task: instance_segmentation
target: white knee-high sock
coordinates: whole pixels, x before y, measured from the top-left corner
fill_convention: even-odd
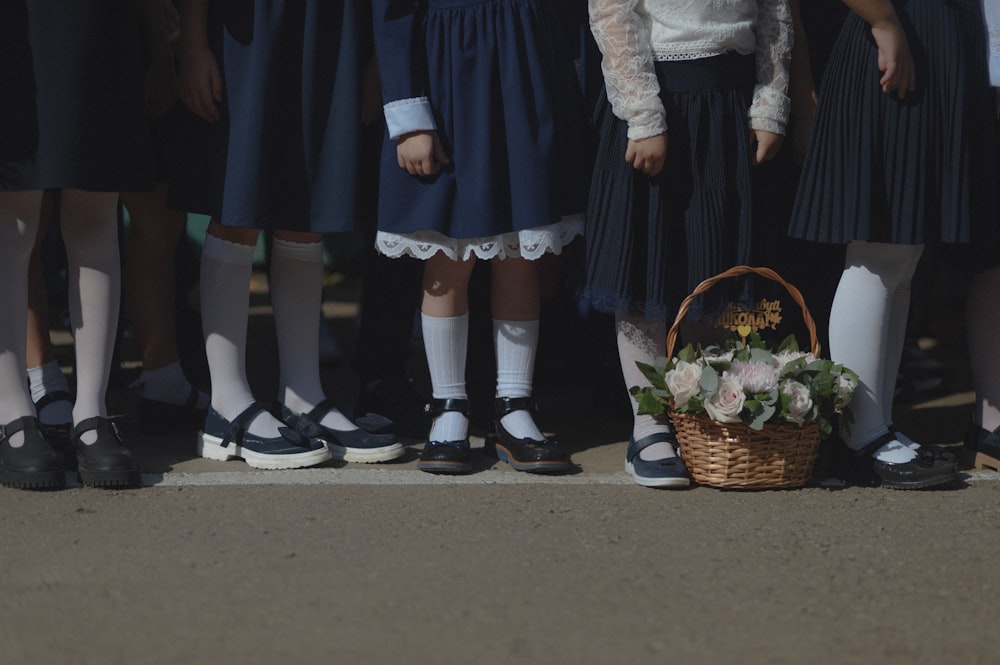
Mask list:
[[[496,393],[498,397],[531,397],[533,382],[533,373],[539,333],[539,320],[527,321],[509,321],[493,319],[493,327],[497,366]],[[501,420],[503,427],[516,438],[529,438],[537,441],[545,438],[527,410],[518,410],[504,416]]]
[[[255,401],[246,376],[246,342],[249,301],[249,289],[254,247],[226,241],[208,234],[202,251],[200,288],[203,328],[212,389],[211,399],[212,407],[227,420],[233,420]],[[275,437],[282,424],[265,411],[251,421],[250,431],[258,436]]]
[[[653,321],[642,318],[619,315],[616,318],[616,334],[619,357],[626,390],[634,386],[645,387],[651,385],[636,365],[636,361],[654,365],[657,357],[665,354],[666,324],[661,321]],[[652,434],[669,432],[670,428],[664,420],[650,415],[638,415],[638,402],[630,397],[633,414],[633,426],[632,437],[637,441]],[[665,459],[677,455],[671,443],[660,442],[641,450],[640,457],[647,460]]]
[[[321,242],[301,243],[274,238],[271,257],[270,292],[275,321],[280,362],[278,399],[291,410],[298,413],[307,413],[325,399],[319,372],[319,338],[322,295],[323,251]],[[322,418],[321,425],[337,430],[353,430],[357,427],[338,410],[333,409]]]
[[[28,298],[27,280],[29,260],[38,228],[41,192],[18,192],[14,193],[0,193],[0,285],[0,343],[0,424],[6,424],[21,417],[36,415],[25,377],[26,337]],[[12,445],[21,445],[24,438],[16,434],[11,441]]]
[[[977,399],[972,418],[974,423],[991,432],[1000,426],[1000,346],[996,341],[997,330],[1000,330],[1000,268],[995,268],[978,274],[972,283],[966,305],[968,340],[971,370]]]
[[[74,424],[95,416],[107,416],[106,396],[117,329],[121,288],[120,262],[117,227],[117,194],[95,193],[66,190],[62,193],[61,212],[61,228],[66,247],[69,275],[69,306],[74,335],[76,368],[76,398],[73,410]],[[96,440],[96,432],[87,432],[82,439],[85,444]]]
[[[466,313],[456,317],[435,317],[425,314],[421,315],[423,337],[434,399],[468,399],[465,375],[468,341],[469,315]],[[460,441],[468,438],[469,420],[459,412],[446,412],[435,420],[429,436],[429,441]]]
[[[838,286],[831,311],[830,342],[832,359],[858,372],[860,382],[851,406],[855,421],[849,433],[844,431],[845,442],[852,448],[859,449],[888,430],[889,423],[884,416],[884,404],[888,400],[891,410],[892,392],[883,395],[886,384],[886,358],[890,325],[892,297],[899,285],[910,280],[912,273],[906,274],[916,263],[913,255],[919,256],[922,246],[854,242],[848,245],[845,268]],[[903,443],[894,440],[884,445],[876,452],[875,457],[890,464],[910,461],[916,453]]]

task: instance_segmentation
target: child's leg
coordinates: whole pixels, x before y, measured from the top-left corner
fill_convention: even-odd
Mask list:
[[[858,450],[887,432],[889,423],[885,417],[885,402],[889,402],[890,412],[893,394],[891,388],[885,393],[890,363],[898,363],[898,359],[888,359],[894,297],[901,285],[908,284],[923,246],[854,242],[848,245],[845,267],[831,308],[830,341],[832,358],[858,373],[860,382],[851,406],[855,421],[845,439],[849,447]],[[891,464],[908,462],[917,454],[903,443],[891,438],[873,455],[879,460]]]
[[[46,193],[42,198],[38,229],[34,246],[32,250],[28,272],[28,296],[26,361],[30,395],[36,406],[39,421],[45,425],[64,426],[72,423],[73,402],[69,395],[69,384],[55,359],[50,337],[50,326],[48,314],[48,297],[42,260],[42,245],[52,211],[53,193]],[[47,395],[53,396],[46,400]]]
[[[0,282],[3,286],[0,290],[0,356],[0,424],[5,424],[25,416],[34,416],[35,412],[24,377],[26,349],[27,313],[27,279],[29,259],[38,229],[41,192],[0,192]],[[12,445],[21,445],[22,436],[18,433],[12,437]]]
[[[136,332],[142,357],[143,371],[140,381],[142,396],[147,399],[174,405],[184,405],[191,395],[192,386],[181,368],[177,348],[175,316],[175,255],[178,242],[184,229],[186,214],[166,206],[166,183],[161,183],[155,191],[123,194],[122,199],[131,217],[125,264],[124,288],[127,308]],[[195,406],[203,410],[208,407],[209,396],[199,393]]]
[[[319,337],[322,295],[323,251],[320,234],[276,232],[271,255],[270,290],[276,328],[280,365],[278,400],[295,413],[307,413],[326,399],[321,383],[319,367]],[[358,428],[337,409],[332,408],[322,417],[321,424],[331,429],[344,431]]]
[[[496,397],[530,397],[532,393],[534,363],[538,340],[540,300],[539,278],[535,262],[519,258],[500,259],[492,260],[492,292],[491,297],[497,369]],[[545,439],[528,410],[520,409],[503,416],[500,423],[514,438],[538,440]]]
[[[76,399],[73,411],[74,425],[96,416],[107,417],[106,396],[118,323],[121,283],[117,220],[118,194],[63,190],[61,207],[61,228],[67,252],[69,279],[69,304],[76,351]],[[89,444],[97,440],[97,431],[91,430],[83,434],[82,441]]]
[[[971,286],[966,305],[967,315],[967,328],[970,362],[977,401],[972,417],[972,422],[990,433],[1000,427],[1000,346],[996,341],[996,332],[1000,327],[1000,267],[981,272],[976,276]]]
[[[922,253],[922,245],[921,251],[915,252],[907,259],[907,263],[902,269],[903,279],[890,296],[889,319],[887,330],[886,352],[883,360],[884,376],[881,391],[884,422],[893,424],[893,399],[903,353],[911,298],[911,283]],[[918,444],[901,432],[896,432],[896,439],[912,449],[919,448]]]
[[[202,315],[207,357],[211,379],[211,407],[224,418],[231,421],[252,405],[255,401],[246,376],[246,350],[249,289],[254,249],[259,231],[224,226],[213,221],[206,236],[201,263],[201,293]],[[263,410],[250,423],[249,432],[264,438],[278,437],[282,423]]]
[[[662,321],[653,321],[639,317],[633,317],[618,315],[616,319],[616,336],[623,377],[626,389],[636,386],[648,386],[649,382],[636,365],[637,361],[652,365],[665,352],[666,324]],[[638,415],[638,402],[630,397],[634,417],[632,437],[635,441],[639,441],[651,435],[670,432],[670,428],[664,419],[648,415]],[[668,458],[676,455],[673,444],[664,440],[644,448],[639,453],[643,460],[655,460]]]
[[[434,399],[468,399],[466,388],[465,373],[468,339],[468,284],[475,261],[453,261],[440,252],[425,261],[423,281],[423,298],[421,308],[422,329]],[[428,439],[433,442],[462,441],[468,437],[469,422],[467,416],[455,411],[448,411],[436,418]]]

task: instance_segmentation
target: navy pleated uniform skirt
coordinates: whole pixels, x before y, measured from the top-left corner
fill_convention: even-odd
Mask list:
[[[136,3],[128,0],[8,0],[0,3],[0,191],[32,191],[59,187],[108,192],[147,190],[154,186],[150,131],[143,101],[143,80]]]
[[[586,156],[586,118],[577,76],[561,20],[550,0],[429,0],[423,20],[428,77],[428,94],[443,145],[452,162],[435,178],[414,178],[398,167],[395,141],[386,140],[381,168],[379,230],[396,235],[428,230],[452,238],[466,239],[491,237],[557,223],[566,216],[584,212],[588,171]]]
[[[209,24],[209,39],[224,79],[223,121],[213,126],[191,116],[186,119],[184,148],[190,168],[171,188],[171,203],[186,210],[212,215],[228,226],[323,233],[352,231],[356,228],[358,155],[360,131],[360,84],[362,31],[371,29],[359,20],[354,0],[277,0],[266,2],[214,2]]]
[[[998,188],[991,93],[986,66],[986,37],[979,0],[895,0],[896,9],[907,35],[917,68],[917,90],[903,101],[880,90],[876,48],[867,23],[852,13],[838,38],[823,83],[790,228],[793,237],[830,243],[845,243],[855,240],[916,245],[930,242],[973,243],[980,248],[996,246],[998,231],[996,193]]]
[[[656,320],[674,313],[681,300],[703,280],[748,260],[750,250],[751,212],[749,134],[747,115],[756,78],[754,57],[730,54],[689,61],[656,62],[656,69],[666,113],[668,144],[664,170],[652,179],[625,162],[628,124],[614,115],[605,95],[597,111],[600,139],[587,212],[587,276],[582,295],[599,311],[637,315]]]

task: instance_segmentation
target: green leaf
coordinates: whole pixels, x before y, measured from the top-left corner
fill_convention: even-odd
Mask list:
[[[640,392],[638,400],[638,415],[661,415],[665,410],[664,404],[653,395],[651,390],[645,390]]]
[[[713,394],[717,389],[719,381],[719,375],[713,367],[710,365],[704,368],[699,381],[700,392],[707,395]]]
[[[750,360],[765,363],[769,365],[772,363],[773,357],[771,352],[764,348],[750,348]]]
[[[636,365],[640,370],[645,378],[649,381],[652,386],[660,388],[665,388],[665,381],[664,377],[665,373],[661,372],[654,366],[642,362],[636,361]]]
[[[689,342],[677,355],[678,359],[687,362],[692,363],[697,360],[697,353],[692,345]]]
[[[792,333],[782,340],[777,349],[777,353],[788,352],[799,352],[800,350],[797,340]]]
[[[751,422],[747,423],[750,428],[758,431],[762,429],[764,425],[774,414],[776,410],[774,406],[768,405],[764,405],[754,416]]]

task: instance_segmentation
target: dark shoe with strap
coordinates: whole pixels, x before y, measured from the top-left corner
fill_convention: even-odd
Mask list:
[[[659,443],[670,443],[675,450],[679,446],[674,432],[661,432],[648,435],[638,440],[631,436],[627,448],[625,469],[631,474],[634,481],[640,486],[674,489],[681,489],[690,487],[690,481],[686,467],[681,458],[677,456],[655,460],[644,460],[640,455],[641,451],[650,446]]]
[[[23,489],[57,489],[65,486],[65,477],[59,456],[43,436],[40,424],[36,418],[27,415],[0,427],[0,485]],[[13,447],[10,442],[10,437],[20,432],[23,433],[23,444],[18,447]]]
[[[322,440],[309,437],[291,427],[279,427],[279,437],[264,437],[248,432],[253,419],[266,410],[260,403],[254,403],[230,422],[211,407],[208,412],[203,430],[198,434],[197,455],[213,460],[224,461],[240,458],[253,468],[272,470],[309,467],[331,460],[331,454]]]
[[[921,446],[916,452],[916,458],[905,463],[889,463],[880,461],[872,457],[877,450],[887,443],[896,440],[894,433],[889,431],[867,444],[857,452],[859,456],[871,458],[872,469],[882,486],[894,489],[924,489],[953,483],[960,478],[958,466],[952,457],[933,446]]]
[[[970,423],[964,445],[968,454],[970,466],[976,469],[987,469],[1000,472],[1000,426],[991,432],[974,423]]]
[[[334,460],[358,463],[372,463],[389,461],[399,458],[405,451],[393,429],[393,422],[387,418],[371,413],[356,419],[357,430],[336,430],[320,424],[327,413],[336,408],[331,400],[326,399],[306,414],[295,413],[279,402],[275,407],[284,422],[308,437],[323,439]]]
[[[207,409],[198,408],[198,401],[200,397],[200,391],[193,385],[184,404],[174,404],[144,397],[139,401],[137,415],[139,432],[148,435],[164,435],[190,431],[197,431],[205,421],[207,414]]]
[[[426,409],[426,400],[418,394],[404,377],[388,377],[383,379],[363,383],[358,398],[354,414],[358,419],[374,414],[387,418],[395,424],[395,432],[400,436],[413,439],[424,439],[428,437],[431,423],[431,418]]]
[[[72,408],[73,400],[72,395],[65,391],[55,391],[43,395],[35,404],[35,411],[39,418],[39,426],[43,436],[56,452],[59,457],[64,469],[72,471],[76,469],[76,455],[72,443],[72,422],[53,424],[47,424],[41,421],[42,411],[48,406],[57,402],[67,402]]]
[[[418,469],[430,473],[452,475],[466,474],[472,472],[471,453],[471,447],[468,438],[458,441],[427,441],[417,463]],[[446,412],[458,412],[469,418],[470,403],[468,399],[449,399],[433,399],[425,408],[428,416],[435,419]]]
[[[77,467],[81,482],[85,486],[108,488],[120,488],[135,487],[140,484],[139,472],[131,453],[125,446],[115,424],[106,418],[97,416],[83,420],[71,432],[77,456]],[[97,439],[93,444],[85,444],[80,437],[88,431],[96,431]]]
[[[536,473],[549,474],[564,473],[570,471],[574,468],[569,456],[554,440],[547,438],[540,440],[514,437],[501,423],[503,417],[515,411],[526,410],[534,416],[535,408],[532,398],[497,397],[495,401],[496,419],[494,424],[495,435],[487,437],[486,445],[487,451],[501,461],[507,462],[514,470]]]

